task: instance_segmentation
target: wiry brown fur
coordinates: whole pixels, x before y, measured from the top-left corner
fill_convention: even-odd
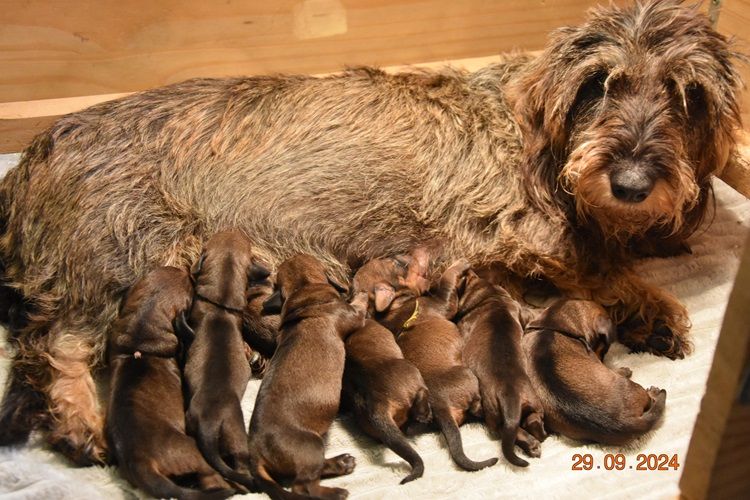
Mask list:
[[[738,125],[737,96],[740,85],[728,41],[711,29],[707,18],[673,0],[651,1],[634,7],[597,9],[584,26],[556,31],[546,52],[534,62],[518,55],[470,74],[448,69],[391,75],[367,67],[324,78],[293,76],[194,80],[126,97],[61,118],[26,150],[21,162],[0,184],[0,253],[10,282],[31,302],[28,326],[12,335],[17,349],[0,424],[21,422],[43,394],[54,435],[91,457],[101,452],[98,410],[88,369],[97,365],[121,293],[138,277],[157,265],[187,266],[197,259],[203,240],[221,228],[238,227],[253,237],[258,255],[273,266],[293,253],[310,252],[338,270],[424,243],[441,249],[443,263],[464,255],[475,265],[494,263],[514,275],[547,277],[566,292],[605,303],[618,323],[630,322],[622,338],[631,348],[679,357],[689,349],[687,312],[674,297],[639,280],[629,269],[633,247],[658,247],[661,241],[681,240],[698,226],[710,195],[710,174],[722,169],[734,147],[733,131]],[[616,155],[632,155],[659,165],[662,182],[655,198],[636,209],[591,192]],[[16,442],[25,430],[13,424],[0,433],[0,443]],[[70,391],[64,384],[83,366],[83,376]],[[599,73],[607,90],[603,95],[591,77]],[[649,126],[636,126],[631,116],[641,116]],[[73,426],[60,434],[60,421]]]

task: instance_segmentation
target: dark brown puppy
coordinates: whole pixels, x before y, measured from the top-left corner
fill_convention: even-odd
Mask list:
[[[246,293],[250,282],[267,279],[269,272],[254,262],[251,241],[240,232],[220,232],[210,238],[194,271],[195,291],[189,322],[194,331],[194,338],[188,349],[184,371],[188,395],[187,425],[189,433],[194,436],[207,461],[225,477],[252,488],[252,481],[249,475],[249,456],[241,403],[251,372],[242,335],[243,317],[246,305]]]
[[[344,339],[364,324],[367,294],[359,294],[351,305],[344,301],[335,287],[331,285],[321,262],[312,256],[300,254],[284,262],[278,269],[276,295],[282,303],[279,342],[259,391],[250,424],[250,452],[252,473],[261,488],[273,498],[291,498],[306,496],[330,499],[346,498],[347,490],[321,486],[319,479],[351,473],[355,465],[354,458],[348,454],[326,459],[323,438],[338,412],[345,359]],[[292,493],[285,491],[277,482],[280,478],[292,478]]]
[[[364,326],[349,336],[345,343],[346,357],[342,396],[346,405],[351,409],[360,427],[369,435],[382,442],[411,465],[412,471],[400,483],[406,483],[422,476],[424,471],[424,462],[400,430],[410,418],[423,423],[428,423],[432,420],[427,387],[418,369],[410,362],[405,359],[392,333],[373,319],[367,319]],[[376,301],[382,306],[384,293],[388,296],[408,278],[410,256],[402,255],[397,257],[373,260],[364,265],[356,274],[353,281],[354,292],[366,292],[375,299],[368,302],[368,309],[373,314]]]
[[[175,482],[175,478],[194,476],[202,490],[213,490],[213,496],[224,498],[233,493],[228,484],[205,461],[192,438],[186,435],[181,373],[176,359],[180,342],[173,327],[174,319],[185,314],[191,303],[192,287],[187,272],[173,267],[165,267],[156,269],[134,284],[124,301],[119,318],[114,325],[109,341],[109,356],[111,379],[106,427],[109,446],[118,462],[122,476],[154,497],[200,498],[205,493],[180,486]]]
[[[403,293],[403,287],[378,320],[397,336],[397,342],[405,358],[419,369],[429,390],[429,400],[434,418],[445,438],[451,455],[455,463],[466,470],[477,470],[496,464],[497,458],[476,462],[468,458],[464,452],[459,429],[469,413],[479,417],[481,413],[481,403],[477,378],[462,362],[462,350],[463,340],[456,326],[451,321],[457,310],[457,287],[469,265],[468,261],[463,260],[454,264],[444,272],[438,284],[430,290],[430,295],[417,297],[414,293]]]
[[[546,427],[550,430],[571,438],[613,445],[620,445],[651,430],[664,412],[667,391],[652,387],[647,390],[630,380],[631,371],[625,367],[614,371],[603,365],[602,360],[615,336],[614,326],[603,308],[594,302],[578,300],[561,300],[552,305],[527,326],[523,344],[529,363],[529,373],[544,406]]]
[[[524,330],[520,322],[521,308],[502,287],[494,285],[470,271],[467,275],[456,318],[458,327],[464,339],[463,362],[474,372],[478,379],[485,421],[490,429],[501,436],[503,453],[510,462],[518,466],[528,466],[528,462],[517,456],[514,451],[514,444],[518,444],[530,457],[541,457],[541,441],[545,439],[542,404],[528,376],[525,357],[521,343]]]

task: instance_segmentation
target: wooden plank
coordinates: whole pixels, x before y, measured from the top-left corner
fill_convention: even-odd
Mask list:
[[[746,55],[750,56],[750,0],[723,0],[719,16],[718,29],[723,34],[734,37],[736,49]],[[750,131],[750,87],[750,63],[739,65],[746,86],[743,99],[742,110],[744,128]]]
[[[595,0],[508,0],[500,2],[477,0],[299,0],[207,2],[203,0],[25,0],[0,0],[0,103],[137,91],[200,76],[221,76],[283,72],[316,73],[340,70],[345,65],[392,65],[490,55],[518,48],[541,49],[551,29],[581,22],[588,6],[603,2]]]
[[[692,500],[707,498],[745,498],[750,488],[750,415],[750,406],[739,399],[740,385],[750,369],[750,324],[747,320],[747,312],[750,308],[750,251],[750,239],[746,243],[733,290],[730,296],[707,385],[686,457],[680,486],[683,497]]]

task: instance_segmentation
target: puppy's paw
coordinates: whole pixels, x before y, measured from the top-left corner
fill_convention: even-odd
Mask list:
[[[453,272],[451,273],[456,273],[457,277],[463,276],[471,267],[471,265],[468,259],[463,258],[455,261],[450,265],[448,271]]]
[[[353,472],[356,466],[356,460],[351,454],[343,454],[332,458],[326,459],[324,465],[322,472],[322,476],[327,477],[333,477],[350,474]]]
[[[629,379],[632,375],[632,370],[626,367],[621,367],[616,370],[618,374],[624,377]]]

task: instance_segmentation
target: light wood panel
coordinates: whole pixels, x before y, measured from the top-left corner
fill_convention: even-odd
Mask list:
[[[518,48],[528,50],[542,47],[550,29],[582,21],[587,7],[600,2],[596,0],[284,0],[262,1],[148,0],[0,0],[0,102],[8,102],[105,94],[146,89],[194,77],[287,72],[314,73],[336,71],[347,65],[390,65],[490,55]]]
[[[750,324],[748,320],[750,301],[750,240],[745,245],[744,253],[727,308],[704,396],[686,457],[680,484],[682,496],[690,500],[700,500],[705,498],[728,499],[745,499],[750,491],[750,401],[741,401],[739,395],[743,380],[750,372]]]
[[[735,38],[736,49],[750,58],[750,0],[723,0],[719,17],[718,28],[720,32]],[[750,62],[739,65],[746,85],[742,106],[743,122],[745,130],[750,130],[750,90],[746,87],[750,85]]]

